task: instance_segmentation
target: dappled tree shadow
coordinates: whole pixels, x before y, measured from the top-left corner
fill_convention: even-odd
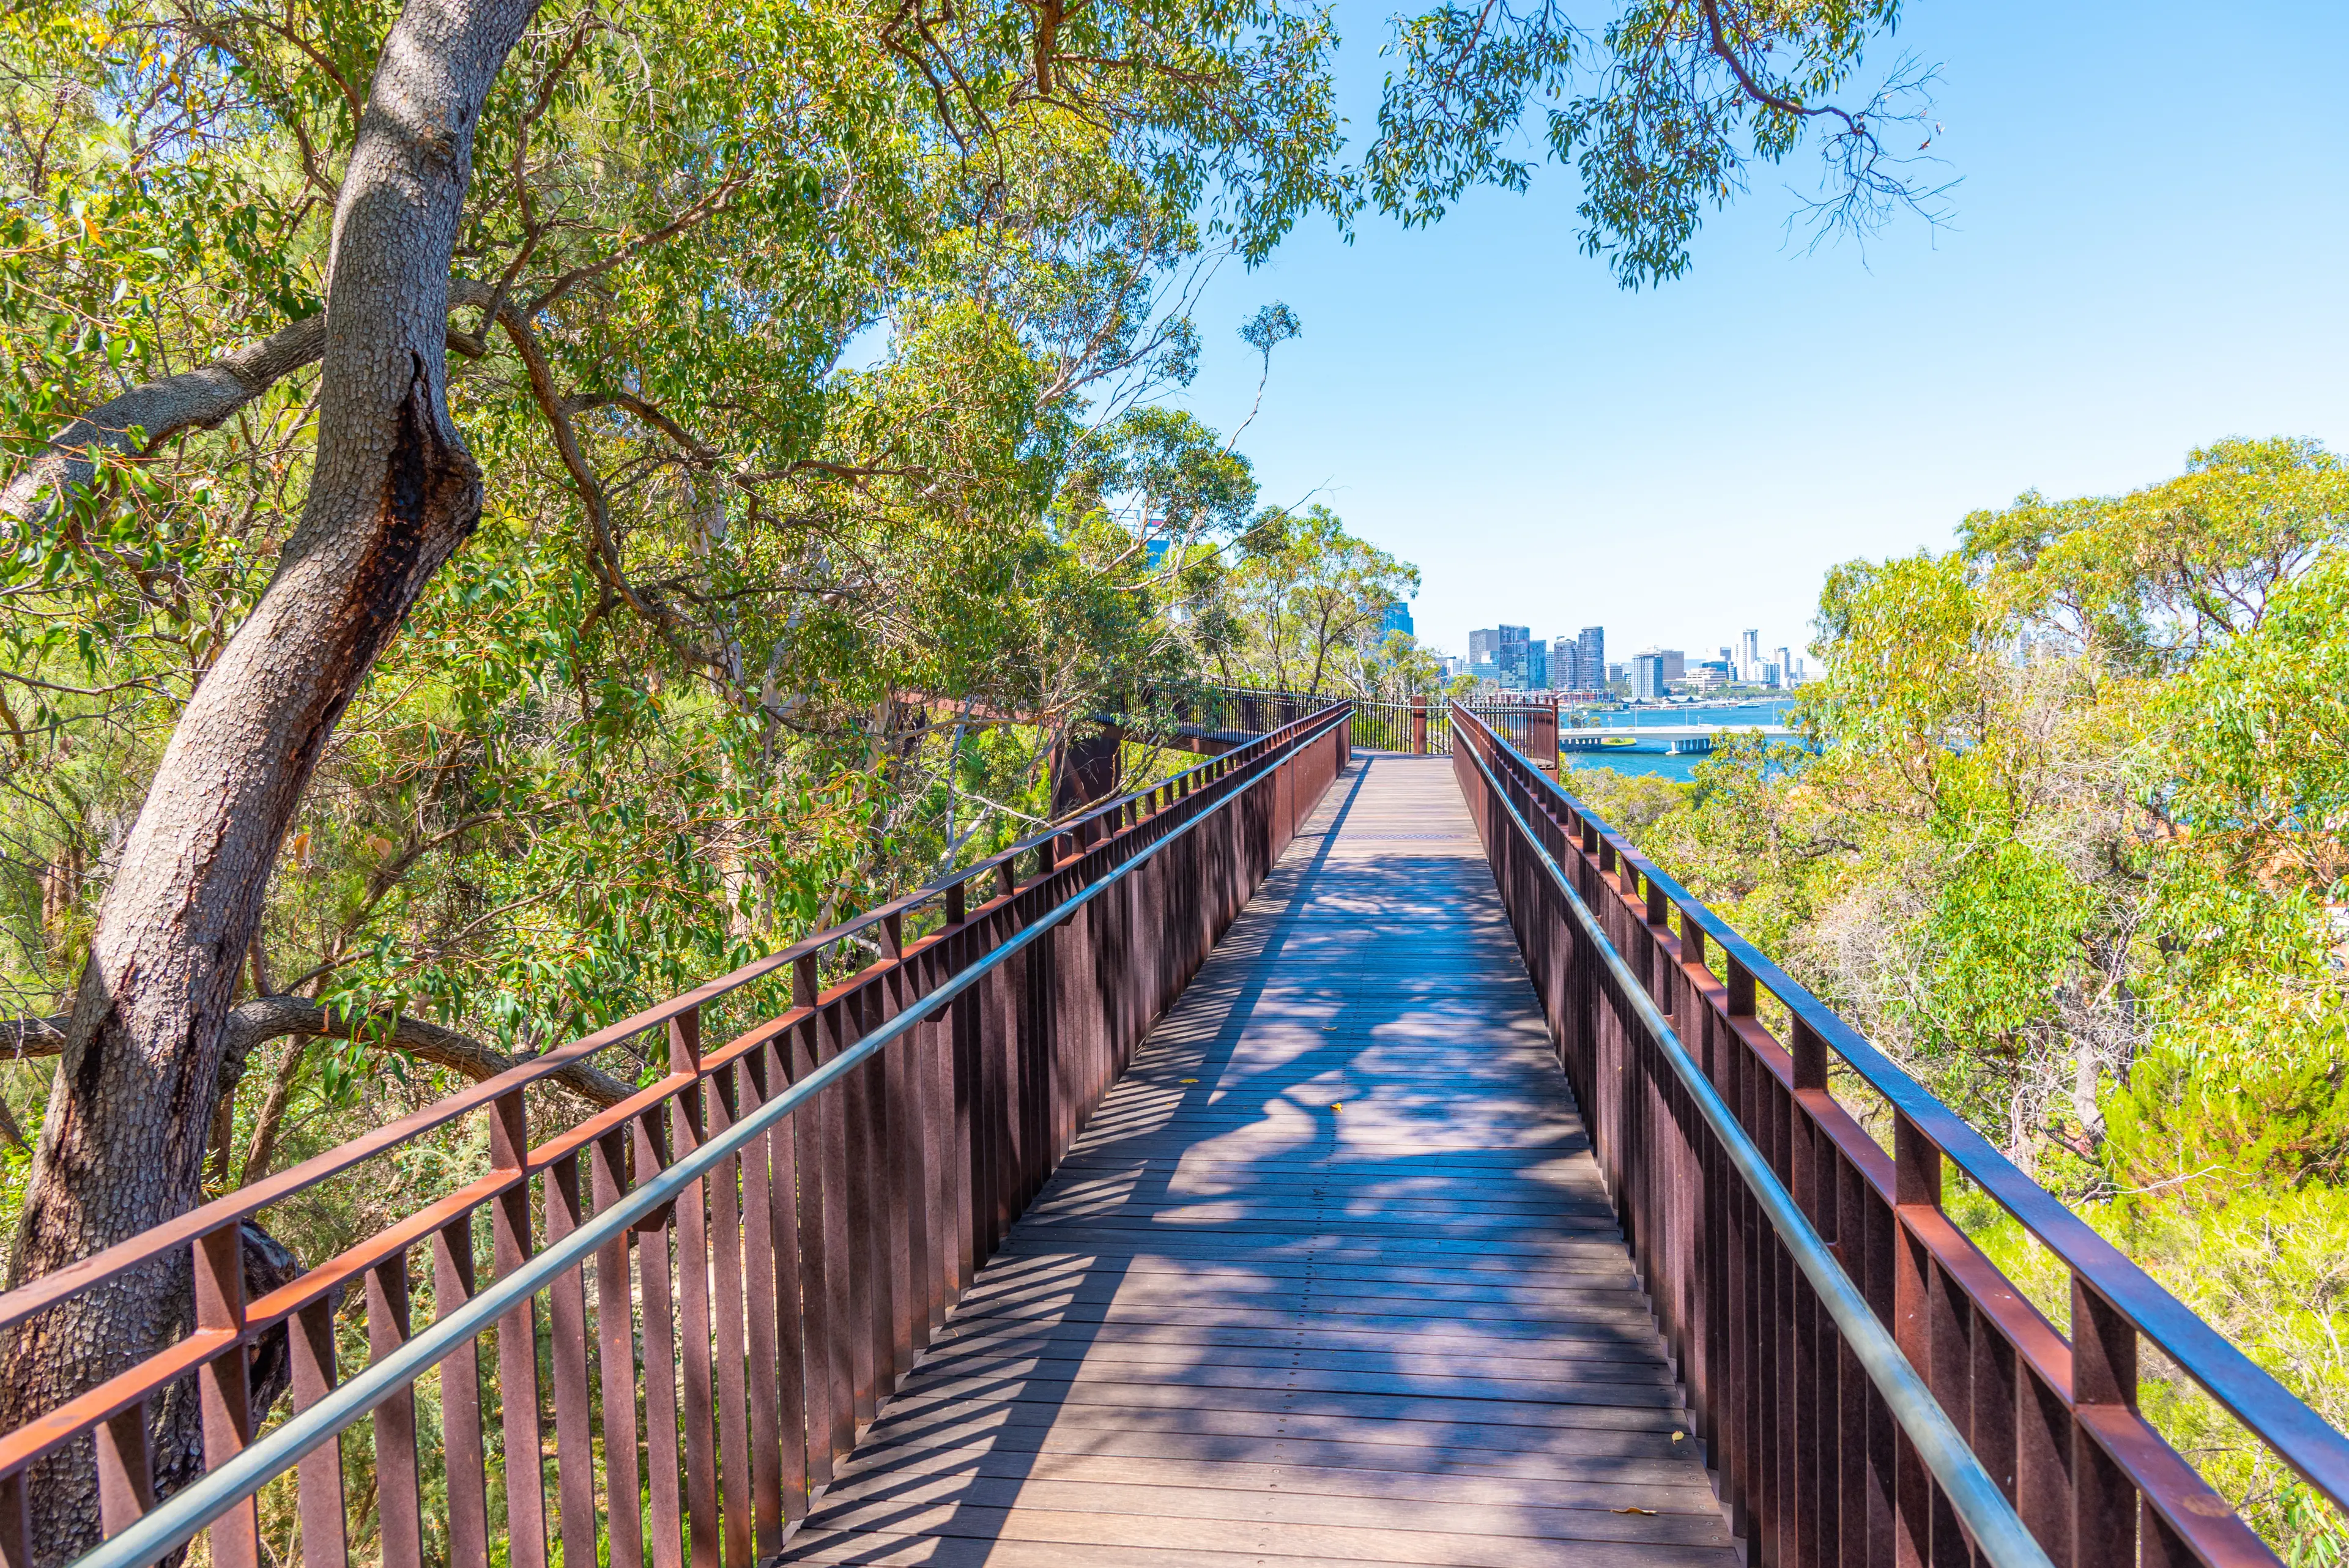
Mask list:
[[[1533,1563],[1734,1561],[1649,1305],[1638,1284],[1482,856],[1443,759],[1359,759],[1149,1042],[793,1542],[798,1560],[978,1563],[1030,1560],[1039,1542],[1218,1563],[1241,1552],[1358,1558],[1379,1532],[1386,1560]]]

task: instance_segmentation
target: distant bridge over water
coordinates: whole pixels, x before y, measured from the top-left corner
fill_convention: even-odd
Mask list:
[[[1722,736],[1757,734],[1766,741],[1792,741],[1801,739],[1798,732],[1782,724],[1696,724],[1676,725],[1652,724],[1613,724],[1560,731],[1557,742],[1562,751],[1592,751],[1620,747],[1629,742],[1659,742],[1673,754],[1708,754]]]

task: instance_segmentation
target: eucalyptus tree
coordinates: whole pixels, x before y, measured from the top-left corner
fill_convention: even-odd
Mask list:
[[[1244,674],[1286,690],[1311,691],[1359,687],[1365,659],[1374,654],[1387,607],[1414,596],[1420,583],[1417,568],[1347,533],[1338,514],[1316,502],[1299,511],[1271,506],[1260,513],[1237,542],[1237,556],[1221,585],[1234,636],[1211,651],[1228,680]]]

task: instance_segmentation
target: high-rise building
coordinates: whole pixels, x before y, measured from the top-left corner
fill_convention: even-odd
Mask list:
[[[1602,627],[1583,628],[1577,639],[1576,670],[1573,687],[1577,690],[1603,691],[1608,686],[1608,669],[1605,654],[1605,634]]]
[[[1497,628],[1498,641],[1495,662],[1501,671],[1501,681],[1504,686],[1522,690],[1529,685],[1528,653],[1530,641],[1529,628],[1503,625]]]
[[[1400,601],[1389,604],[1383,613],[1379,634],[1381,641],[1388,636],[1399,632],[1407,636],[1414,635],[1414,623],[1408,606]]]
[[[1631,695],[1638,700],[1661,700],[1666,694],[1664,670],[1664,657],[1661,651],[1652,649],[1634,655],[1631,666]]]

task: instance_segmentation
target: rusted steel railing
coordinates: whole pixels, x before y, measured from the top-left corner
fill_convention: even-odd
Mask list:
[[[1188,726],[1224,733],[1235,739],[1264,734],[1344,700],[1339,697],[1273,688],[1212,684],[1196,688],[1178,707],[1178,717]]]
[[[1948,1492],[1927,1469],[1674,1071],[1669,1054],[1682,1047],[1743,1127],[2049,1559],[2065,1568],[2158,1568],[2278,1562],[2255,1533],[2137,1411],[2139,1341],[2149,1342],[2335,1505],[2349,1505],[2349,1441],[2189,1311],[1478,719],[1454,710],[1454,764],[1637,1263],[1676,1360],[1723,1498],[1757,1564],[1965,1564],[1974,1558]],[[1940,1208],[1945,1158],[1992,1197],[2071,1272],[2068,1340],[1953,1225]],[[1827,1089],[1833,1055],[1889,1105],[1894,1148],[1888,1155]],[[1543,862],[1554,861],[1626,968],[1616,971]],[[1755,1014],[1762,992],[1785,1008],[1791,1039],[1775,1039]],[[1653,1008],[1625,991],[1628,973]]]
[[[1445,754],[1451,751],[1449,712],[1455,707],[1472,713],[1525,753],[1553,766],[1557,754],[1558,703],[1555,698],[1497,694],[1453,699],[1420,696],[1403,700],[1353,700],[1353,742],[1355,748],[1421,754]]]
[[[1418,711],[1423,720],[1420,729],[1414,731],[1413,704],[1409,701],[1355,699],[1352,705],[1351,739],[1356,749],[1396,753],[1424,752],[1424,743],[1414,744],[1414,734],[1423,734],[1426,698],[1421,698]]]
[[[569,1568],[745,1568],[771,1555],[1061,1158],[1151,1023],[1185,984],[1346,762],[1349,731],[1342,704],[1299,719],[1149,790],[1111,802],[1059,828],[0,1298],[4,1331],[172,1256],[193,1258],[195,1320],[180,1342],[0,1438],[0,1568],[56,1560],[61,1553],[30,1534],[30,1472],[42,1461],[95,1466],[106,1542],[83,1561],[120,1566],[150,1562],[202,1528],[216,1568],[258,1568],[257,1490],[289,1484],[306,1568],[348,1561],[341,1428],[370,1421],[378,1555],[387,1567],[545,1568],[555,1547]],[[471,1116],[487,1122],[488,1170],[258,1300],[243,1299],[239,1263],[243,1221]],[[654,1032],[665,1034],[668,1072],[629,1099],[530,1145],[527,1096],[560,1068]],[[149,1411],[168,1389],[193,1376],[202,1392],[205,1475],[160,1503],[152,1495]],[[254,1350],[282,1327],[293,1363],[291,1417],[262,1434],[248,1398]],[[708,1049],[701,1022],[723,999],[769,978],[790,982],[790,1006]],[[341,1365],[333,1320],[345,1290],[363,1293],[367,1354]],[[437,1364],[440,1432],[424,1431],[415,1384]],[[879,957],[826,985],[827,961],[862,946]]]

